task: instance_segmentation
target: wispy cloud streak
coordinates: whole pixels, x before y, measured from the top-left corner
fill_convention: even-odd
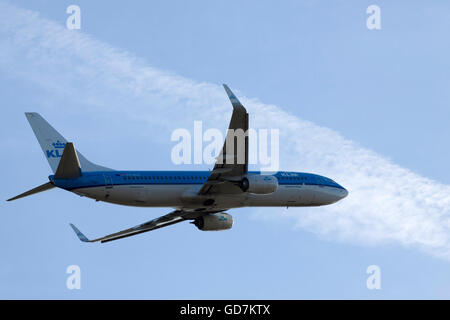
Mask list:
[[[282,169],[316,172],[334,178],[349,189],[350,195],[342,202],[326,207],[296,210],[271,209],[270,217],[265,210],[256,210],[257,217],[271,219],[290,219],[299,228],[324,235],[329,238],[360,244],[378,244],[393,243],[416,248],[444,259],[450,259],[450,187],[414,173],[393,163],[388,159],[345,138],[335,131],[321,127],[292,115],[277,106],[264,104],[256,99],[242,98],[236,91],[251,114],[252,126],[256,128],[280,128],[280,160]],[[82,33],[66,30],[63,25],[41,18],[37,13],[17,8],[0,1],[0,72],[31,81],[53,94],[77,99],[79,108],[71,112],[97,113],[101,112],[116,113],[121,117],[127,117],[127,121],[144,121],[160,128],[169,135],[168,131],[177,127],[186,126],[186,122],[201,119],[211,126],[222,122],[224,128],[231,110],[220,85],[197,82],[151,67],[144,61],[125,51],[117,49]],[[166,119],[168,109],[172,116],[169,123]]]

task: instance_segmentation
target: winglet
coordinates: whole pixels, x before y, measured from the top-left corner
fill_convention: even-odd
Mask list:
[[[83,242],[90,242],[90,241],[76,226],[70,223],[70,225],[76,234],[79,239]]]
[[[237,98],[235,95],[229,88],[226,84],[223,84],[223,86],[232,104],[233,108],[242,108],[245,110],[244,106],[241,103]]]

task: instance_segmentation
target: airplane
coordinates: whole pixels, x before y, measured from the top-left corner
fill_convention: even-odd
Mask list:
[[[238,131],[248,132],[249,123],[247,111],[225,83],[224,88],[233,107],[233,111],[224,145],[218,157],[212,171],[118,171],[92,163],[76,150],[73,143],[68,141],[61,135],[41,116],[35,112],[29,112],[25,114],[54,174],[48,176],[49,182],[7,200],[10,201],[55,188],[67,190],[81,196],[115,204],[142,207],[172,207],[173,212],[128,229],[91,240],[86,237],[75,225],[69,224],[82,242],[108,242],[150,231],[188,220],[201,231],[214,231],[231,229],[233,222],[233,217],[225,211],[235,208],[248,207],[296,207],[319,206],[332,204],[346,197],[349,193],[345,188],[331,179],[320,175],[310,173],[278,171],[269,175],[258,171],[248,171],[248,135],[244,139],[244,143],[233,143],[232,147],[227,148],[227,143],[235,138],[232,133]],[[243,155],[243,161],[235,161],[239,155]]]

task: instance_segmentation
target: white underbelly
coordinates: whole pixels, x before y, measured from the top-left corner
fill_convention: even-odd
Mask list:
[[[318,206],[333,203],[339,200],[339,196],[336,188],[332,187],[313,185],[281,185],[274,193],[265,195],[248,194],[247,206]]]
[[[240,194],[235,194],[215,196],[209,196],[197,199],[186,196],[191,194],[195,195],[200,187],[197,185],[116,185],[111,187],[102,186],[98,187],[80,188],[72,191],[77,194],[98,200],[112,203],[132,206],[153,207],[192,208],[206,208],[212,210],[217,210],[249,206],[251,207],[268,206],[318,206],[333,203],[340,199],[338,194],[340,190],[333,187],[320,186],[314,185],[281,185],[274,193],[262,195],[244,193]],[[204,205],[204,201],[210,198],[215,200],[212,205]]]
[[[108,188],[104,186],[98,187],[81,188],[73,191],[76,193],[91,198],[102,201],[125,205],[151,207],[182,207],[181,196],[185,190],[189,188],[189,185],[116,185]]]

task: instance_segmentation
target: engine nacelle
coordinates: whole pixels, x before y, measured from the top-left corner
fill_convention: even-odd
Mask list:
[[[242,180],[241,185],[241,189],[246,192],[257,194],[268,194],[272,193],[276,191],[278,187],[278,181],[276,177],[268,175],[250,175]]]
[[[217,231],[231,229],[233,222],[233,217],[227,213],[224,212],[220,213],[208,214],[198,218],[194,220],[194,224],[199,230],[206,231]]]

